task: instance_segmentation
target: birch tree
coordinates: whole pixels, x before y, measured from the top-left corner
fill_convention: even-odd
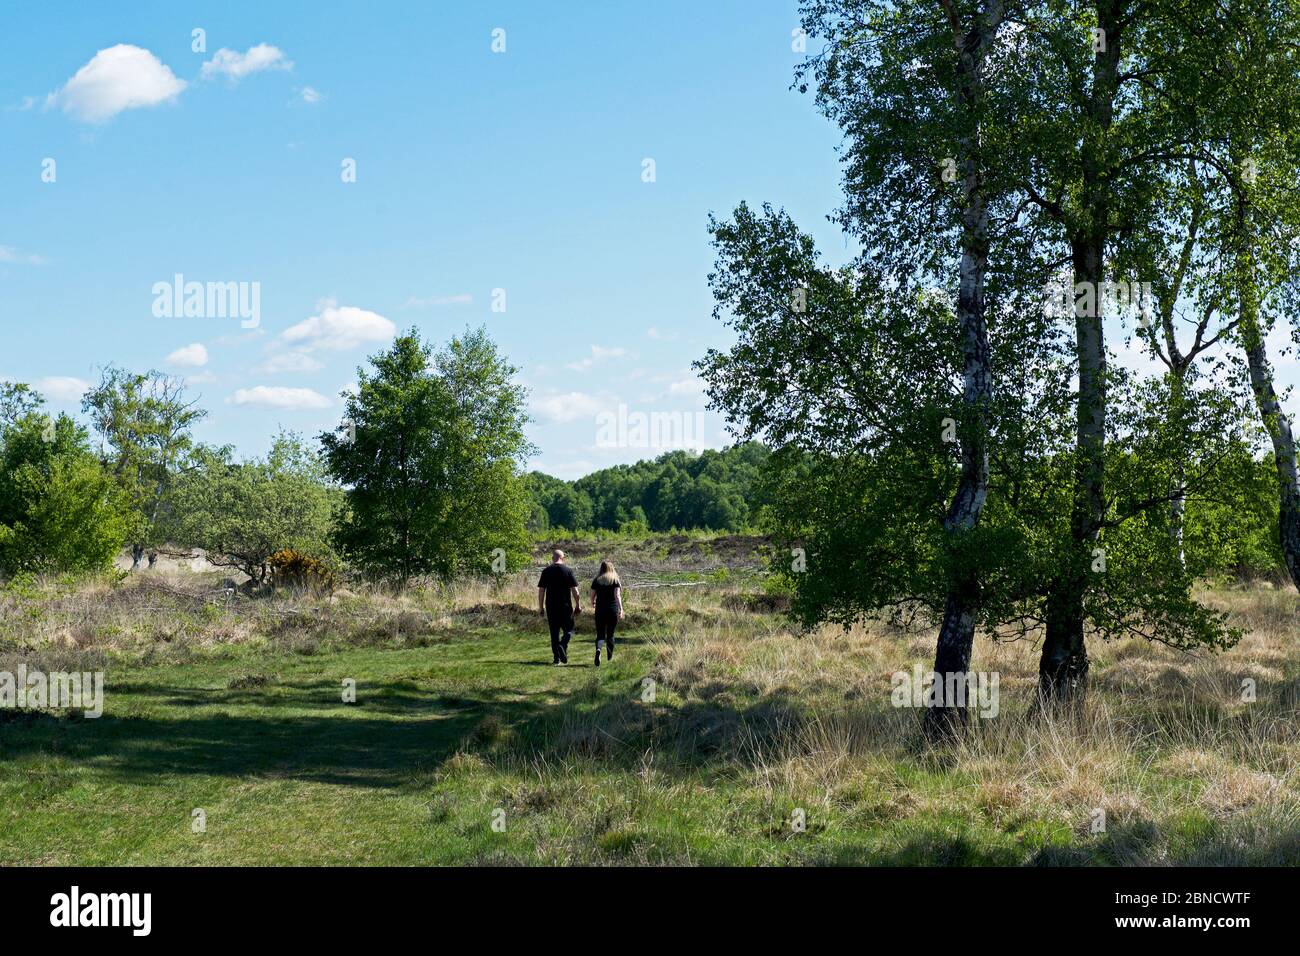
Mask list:
[[[1004,572],[997,558],[1015,550],[994,548],[979,528],[989,497],[995,420],[1001,434],[1021,441],[1036,430],[1027,411],[1052,407],[1024,399],[1043,382],[996,378],[997,352],[1016,373],[1053,361],[1050,332],[1034,318],[1043,277],[1018,250],[1027,244],[1007,194],[1000,158],[1006,130],[997,128],[996,76],[1015,67],[1019,47],[1002,0],[961,4],[947,0],[901,4],[839,1],[808,4],[803,26],[826,45],[806,66],[822,110],[845,130],[845,204],[836,218],[867,249],[859,263],[838,273],[820,267],[810,242],[786,216],[768,210],[759,218],[743,206],[730,223],[712,225],[721,254],[713,285],[721,305],[729,308],[745,344],[727,356],[712,352],[702,364],[714,401],[752,434],[797,441],[820,453],[838,441],[845,457],[819,459],[840,490],[871,476],[875,501],[858,503],[857,537],[911,556],[911,562],[878,556],[866,572],[881,584],[849,586],[863,608],[911,601],[934,606],[939,627],[934,668],[938,677],[969,672],[976,625],[1005,618],[1012,588],[992,599],[985,582]],[[925,721],[932,736],[945,737],[964,716],[958,700],[944,699]],[[844,386],[813,375],[805,362],[836,355]],[[854,598],[825,596],[812,604],[835,614],[855,605]],[[759,384],[783,380],[801,383],[796,397],[777,396]],[[995,346],[989,336],[990,297],[993,311],[1010,320]],[[838,576],[825,572],[811,576],[802,594],[810,596]],[[990,277],[990,248],[997,243],[1003,251],[1003,268]],[[904,503],[885,489],[905,489],[910,481],[914,500]],[[804,299],[794,309],[782,301],[784,290]],[[833,528],[826,527],[828,549],[840,551]],[[785,367],[784,356],[801,357],[802,370]],[[894,393],[900,376],[907,381],[907,393]],[[886,513],[875,506],[881,500],[897,504]],[[902,540],[926,543],[916,554]]]

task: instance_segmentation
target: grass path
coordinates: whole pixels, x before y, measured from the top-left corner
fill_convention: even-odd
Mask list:
[[[443,764],[478,730],[526,723],[595,680],[601,697],[635,689],[637,672],[647,667],[645,648],[626,642],[613,663],[593,668],[587,641],[573,646],[574,665],[550,667],[547,635],[487,632],[428,647],[399,650],[357,650],[303,657],[237,653],[232,658],[180,666],[111,668],[106,676],[105,713],[99,720],[19,714],[0,722],[0,862],[64,864],[251,863],[446,863],[491,848],[492,827],[467,838],[430,825],[428,784]],[[356,704],[342,702],[343,679],[356,680]],[[205,812],[206,833],[191,832],[194,809]]]
[[[726,760],[659,761],[653,755],[656,725],[707,728],[722,712],[664,694],[654,706],[640,701],[642,678],[653,671],[654,647],[634,630],[621,641],[614,662],[592,667],[590,638],[575,640],[568,668],[552,667],[545,633],[480,629],[425,648],[341,650],[307,656],[228,647],[219,659],[164,666],[109,667],[103,716],[97,720],[22,714],[0,721],[0,863],[61,865],[267,865],[647,862],[748,864],[803,862],[1016,862],[1023,840],[950,814],[900,820],[886,796],[868,788],[854,797],[865,804],[815,814],[803,832],[788,826],[792,806],[826,806],[825,793],[789,794],[747,778]],[[343,679],[356,680],[357,703],[342,702]],[[204,833],[191,829],[195,809],[204,811]],[[537,761],[500,756],[551,752]],[[702,755],[712,752],[707,740],[695,741]]]

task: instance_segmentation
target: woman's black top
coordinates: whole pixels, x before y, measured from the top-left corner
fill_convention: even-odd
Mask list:
[[[621,602],[619,594],[620,584],[601,583],[599,577],[592,580],[592,589],[595,594],[595,613],[600,614],[610,614],[617,616]]]

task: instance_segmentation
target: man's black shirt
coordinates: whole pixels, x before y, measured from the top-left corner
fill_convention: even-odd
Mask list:
[[[538,582],[538,587],[545,589],[545,607],[548,614],[572,614],[573,607],[570,589],[578,587],[578,582],[574,573],[570,567],[564,564],[552,563],[543,570]]]

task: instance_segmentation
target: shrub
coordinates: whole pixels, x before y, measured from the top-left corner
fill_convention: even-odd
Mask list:
[[[34,413],[5,428],[0,438],[0,570],[10,575],[19,572],[90,572],[107,570],[126,539],[131,524],[121,495],[89,450],[85,431],[64,415],[53,421],[38,413]]]
[[[282,549],[269,556],[268,562],[273,586],[318,592],[332,593],[338,586],[338,578],[335,572],[324,562],[307,554],[291,549]]]

